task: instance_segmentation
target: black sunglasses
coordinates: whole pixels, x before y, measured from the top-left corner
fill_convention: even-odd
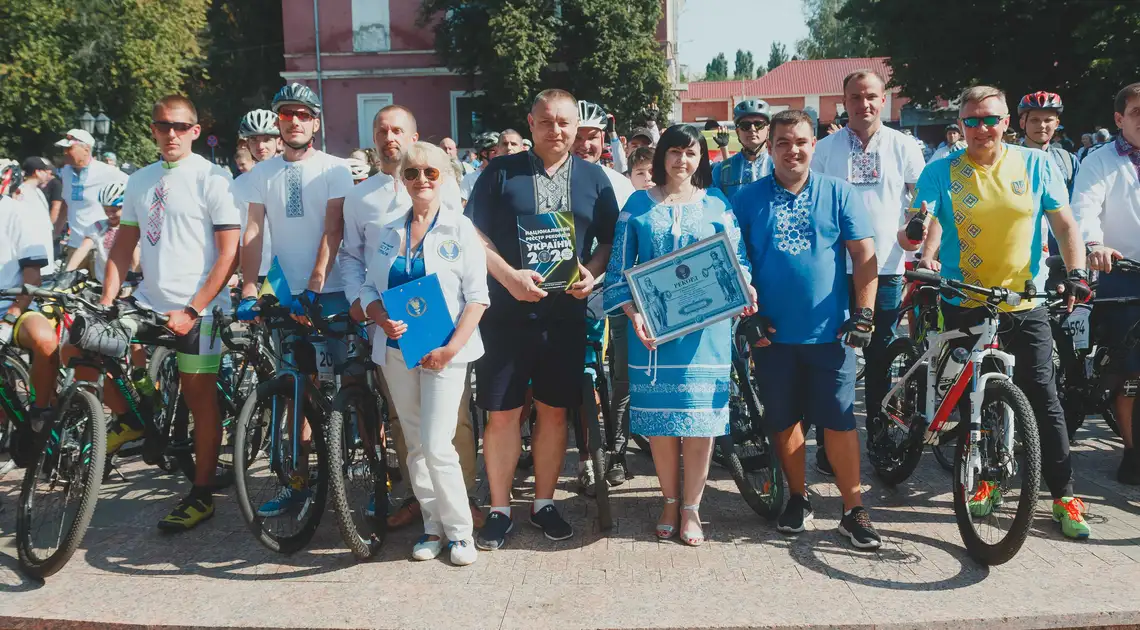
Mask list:
[[[197,125],[194,123],[162,121],[152,120],[152,126],[158,131],[162,133],[168,133],[173,130],[180,134],[188,132]]]
[[[736,124],[737,129],[745,131],[750,131],[754,129],[758,131],[767,128],[770,124],[766,121],[744,121]]]

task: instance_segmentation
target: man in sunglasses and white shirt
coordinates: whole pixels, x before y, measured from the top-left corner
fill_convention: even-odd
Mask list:
[[[98,200],[99,192],[108,184],[115,182],[126,184],[128,176],[118,169],[93,158],[92,152],[95,141],[91,134],[81,129],[71,129],[55,146],[63,148],[67,163],[59,172],[63,188],[63,214],[70,229],[64,260],[68,259],[72,250],[77,249],[82,243],[85,237],[91,234],[95,223],[105,219],[105,213]],[[93,253],[80,265],[93,273]]]

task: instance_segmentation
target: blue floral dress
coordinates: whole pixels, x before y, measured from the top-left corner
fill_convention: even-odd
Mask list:
[[[629,345],[630,413],[631,431],[644,436],[713,437],[727,434],[729,429],[728,405],[731,379],[732,320],[724,320],[657,346],[654,358],[629,325],[626,338]],[[616,314],[633,299],[622,272],[721,232],[727,233],[748,281],[750,269],[737,222],[730,205],[718,189],[708,189],[692,202],[676,205],[659,204],[647,191],[639,191],[630,198],[619,216],[611,258],[607,267],[603,306],[608,314]],[[679,234],[672,233],[675,222],[679,225]]]

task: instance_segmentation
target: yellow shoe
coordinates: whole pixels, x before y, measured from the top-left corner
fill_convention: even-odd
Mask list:
[[[208,503],[197,497],[193,493],[184,499],[163,519],[157,525],[160,530],[169,532],[188,531],[203,522],[213,517],[215,510],[212,500]]]
[[[114,455],[124,444],[141,439],[144,435],[143,429],[137,429],[124,422],[119,422],[117,425],[109,430],[107,436],[107,443],[106,450],[107,456]]]

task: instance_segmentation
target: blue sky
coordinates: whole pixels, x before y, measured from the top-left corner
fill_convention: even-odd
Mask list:
[[[707,63],[720,52],[724,52],[729,61],[729,73],[733,71],[736,49],[751,50],[757,64],[766,64],[771,44],[775,40],[786,44],[790,56],[794,53],[795,41],[808,35],[800,0],[686,0],[684,9],[680,16],[678,40],[680,63],[689,66],[691,73],[703,73]]]

